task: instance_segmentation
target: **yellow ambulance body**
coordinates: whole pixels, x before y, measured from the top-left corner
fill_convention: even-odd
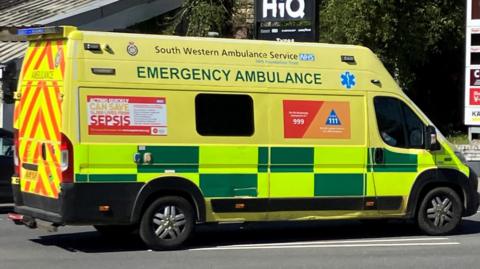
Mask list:
[[[72,27],[20,29],[19,34],[28,36],[30,44],[26,53],[16,97],[15,114],[17,173],[12,180],[15,199],[15,211],[23,216],[23,222],[34,226],[37,219],[50,222],[54,225],[94,225],[101,232],[129,232],[137,229],[148,246],[157,249],[177,247],[188,237],[195,223],[294,220],[393,218],[416,219],[421,229],[429,234],[443,234],[454,230],[462,217],[474,214],[478,208],[477,177],[459,158],[431,123],[397,85],[379,60],[369,49],[359,46],[180,37],[80,31]]]

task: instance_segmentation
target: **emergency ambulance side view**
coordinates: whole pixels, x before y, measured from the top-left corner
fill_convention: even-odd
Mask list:
[[[52,228],[64,225],[94,225],[100,232],[124,234],[137,231],[147,246],[153,249],[175,249],[187,240],[196,224],[258,221],[398,218],[416,220],[420,229],[430,235],[446,234],[458,227],[463,217],[473,215],[478,208],[477,177],[456,155],[453,149],[428,119],[401,90],[375,55],[368,49],[360,46],[178,37],[80,31],[72,26],[20,29],[18,34],[27,36],[30,42],[24,61],[16,94],[15,119],[16,174],[12,179],[16,211],[9,218],[32,227],[48,224]]]

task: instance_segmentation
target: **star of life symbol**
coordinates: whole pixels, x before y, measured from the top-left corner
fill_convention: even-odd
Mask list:
[[[356,84],[356,79],[355,75],[351,73],[348,71],[347,71],[341,74],[341,81],[342,85],[349,89],[353,88]]]

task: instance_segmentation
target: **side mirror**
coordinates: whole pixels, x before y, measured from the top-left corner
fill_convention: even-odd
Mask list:
[[[430,125],[426,127],[425,136],[425,148],[428,150],[432,151],[436,151],[441,149],[441,146],[437,138],[436,128],[434,126],[430,126]]]

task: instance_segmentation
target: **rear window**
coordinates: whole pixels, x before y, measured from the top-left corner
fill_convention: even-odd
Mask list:
[[[254,132],[254,123],[253,100],[249,95],[227,94],[197,94],[195,101],[196,125],[196,129],[199,134],[203,136],[252,136]]]

